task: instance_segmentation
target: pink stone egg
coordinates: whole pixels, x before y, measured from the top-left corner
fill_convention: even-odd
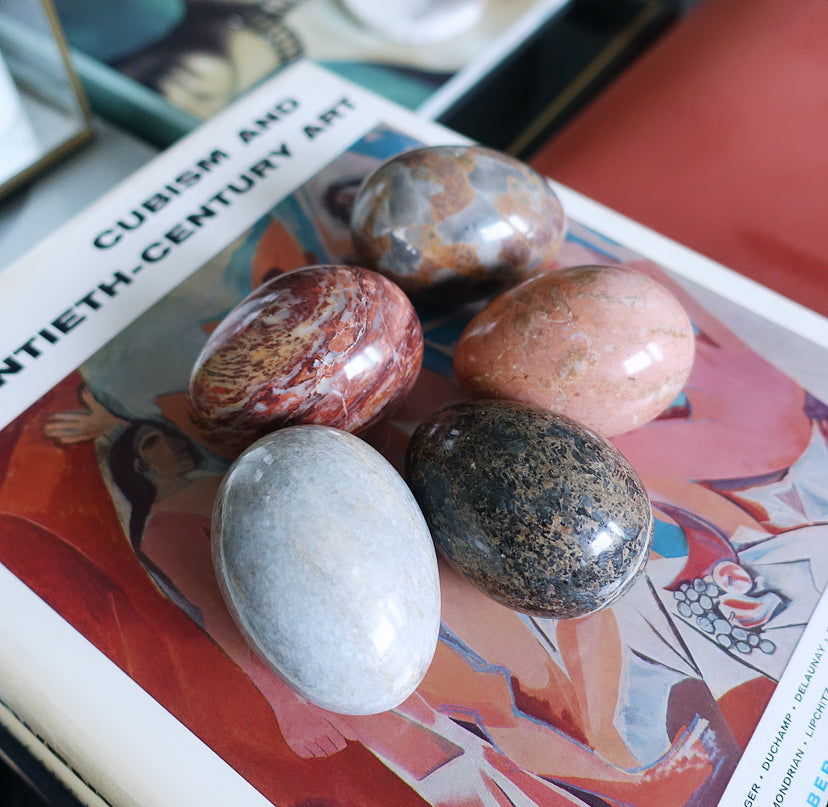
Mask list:
[[[412,388],[422,364],[423,341],[421,324],[408,298],[393,282],[370,270],[354,266],[320,265],[295,270],[272,278],[235,307],[210,336],[193,367],[189,387],[192,419],[210,446],[224,456],[233,456],[258,438],[283,426],[304,424],[327,425],[350,432],[360,432],[378,420]]]
[[[695,343],[692,325],[680,303],[665,287],[641,272],[619,266],[582,266],[538,275],[501,294],[473,318],[461,335],[454,353],[454,371],[459,384],[469,395],[525,401],[568,416],[608,437],[637,428],[661,413],[680,392],[690,372],[694,357]]]

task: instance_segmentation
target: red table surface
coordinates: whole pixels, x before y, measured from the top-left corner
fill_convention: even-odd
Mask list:
[[[814,0],[704,0],[633,65],[566,128],[536,151],[529,159],[535,168],[555,179],[821,313],[828,316],[828,3]]]

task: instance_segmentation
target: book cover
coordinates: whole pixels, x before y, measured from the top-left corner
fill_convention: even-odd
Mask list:
[[[228,463],[201,444],[186,415],[186,380],[206,336],[231,307],[272,273],[316,263],[352,261],[347,209],[361,180],[384,159],[418,143],[462,143],[464,139],[307,62],[296,63],[152,161],[0,275],[0,597],[9,617],[0,628],[0,699],[11,714],[70,766],[101,803],[147,805],[566,805],[772,803],[822,797],[828,674],[825,585],[828,528],[825,321],[773,297],[775,311],[796,315],[799,335],[735,305],[748,289],[762,305],[764,291],[560,187],[570,226],[558,265],[606,263],[632,266],[657,278],[679,297],[696,326],[697,359],[684,392],[659,419],[612,440],[640,471],[656,513],[655,541],[645,577],[617,605],[586,618],[558,621],[528,617],[500,606],[441,564],[442,626],[435,659],[417,692],[395,710],[363,718],[331,714],[306,702],[266,669],[241,640],[221,600],[209,561],[209,528],[214,494]],[[470,313],[468,308],[436,317],[422,311],[427,357],[417,384],[399,410],[364,436],[398,466],[415,424],[444,404],[464,398],[451,375],[452,348]],[[774,346],[766,359],[755,347],[765,337]]]
[[[567,5],[568,0],[481,0],[392,4],[386,9],[338,0],[247,0],[243,2],[126,0],[108,3],[106,15],[89,0],[56,0],[55,4],[75,55],[76,65],[96,110],[158,145],[167,145],[286,65],[300,58],[308,58],[368,89],[431,118],[437,118],[511,54],[545,22]],[[427,21],[436,18],[430,30]],[[408,26],[397,21],[408,18]]]

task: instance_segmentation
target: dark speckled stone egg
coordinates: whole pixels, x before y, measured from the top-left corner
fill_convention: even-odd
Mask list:
[[[362,262],[395,281],[414,301],[440,305],[478,298],[509,287],[550,262],[556,256],[565,236],[565,216],[559,200],[545,179],[521,161],[500,152],[480,146],[445,145],[411,149],[385,162],[365,181],[354,203],[351,222],[352,243]]]
[[[645,568],[652,542],[653,518],[649,497],[634,469],[614,446],[574,420],[524,403],[496,400],[461,402],[441,410],[423,421],[412,436],[406,455],[406,477],[425,516],[438,549],[464,575],[498,601],[514,609],[536,616],[563,618],[583,616],[615,603]]]

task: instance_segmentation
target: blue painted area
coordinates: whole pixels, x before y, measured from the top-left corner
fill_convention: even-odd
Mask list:
[[[275,210],[276,216],[293,235],[309,255],[310,263],[319,263],[338,262],[338,256],[332,255],[328,253],[313,220],[303,208],[296,193],[283,201]]]
[[[617,263],[619,259],[616,254],[608,249],[605,249],[601,247],[593,241],[576,235],[570,231],[567,235],[567,240],[585,247],[595,254],[601,255],[609,259],[614,263]]]
[[[688,542],[684,530],[675,524],[671,524],[655,519],[654,531],[653,550],[663,557],[670,558],[687,556],[689,551]]]

